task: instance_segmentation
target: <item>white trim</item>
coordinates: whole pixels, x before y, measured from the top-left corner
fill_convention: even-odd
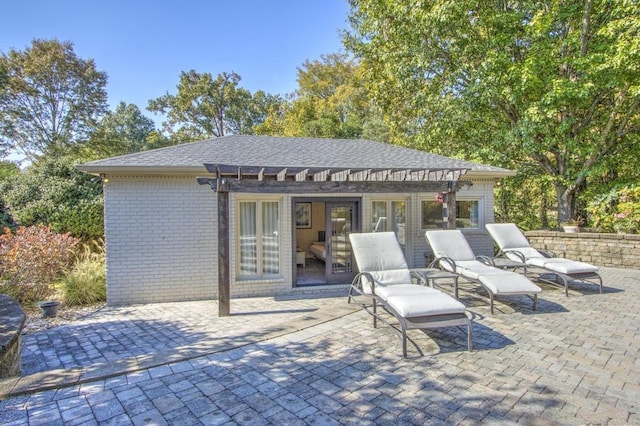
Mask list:
[[[235,198],[234,205],[233,221],[232,222],[234,239],[233,243],[234,247],[234,270],[235,278],[234,282],[239,284],[261,282],[280,282],[284,280],[283,269],[283,225],[282,216],[284,212],[283,207],[283,197],[278,195],[266,196],[261,195],[256,197],[257,194],[247,195],[242,194]],[[257,259],[258,275],[241,275],[240,266],[241,266],[240,257],[240,203],[245,203],[248,202],[256,202],[257,250]],[[260,232],[262,212],[262,202],[276,202],[278,205],[278,274],[261,274],[262,264],[262,233]]]

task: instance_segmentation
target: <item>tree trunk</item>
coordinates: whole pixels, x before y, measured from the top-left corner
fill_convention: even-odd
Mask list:
[[[572,219],[574,215],[575,207],[575,203],[574,192],[565,185],[557,183],[555,186],[558,208],[557,206],[558,216],[558,223],[566,222]]]
[[[510,216],[509,208],[509,204],[507,198],[507,193],[508,191],[503,184],[499,190],[499,207],[497,212],[498,216],[499,222],[510,222],[509,218]]]
[[[540,217],[539,217],[541,224],[541,228],[548,228],[549,226],[548,214],[547,213],[549,205],[549,201],[547,195],[547,184],[543,182],[540,186],[541,194]]]

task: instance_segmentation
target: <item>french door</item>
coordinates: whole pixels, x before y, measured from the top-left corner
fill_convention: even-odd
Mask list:
[[[359,232],[360,228],[359,217],[359,202],[330,201],[325,204],[326,255],[326,263],[325,261],[327,283],[350,283],[357,272],[356,266],[354,262],[349,236],[350,232]]]

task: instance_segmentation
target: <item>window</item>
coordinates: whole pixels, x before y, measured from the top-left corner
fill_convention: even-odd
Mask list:
[[[372,201],[372,222],[373,232],[378,232],[391,231],[395,232],[399,242],[404,247],[406,239],[406,202],[403,200],[387,200],[383,201]]]
[[[386,231],[387,221],[387,201],[372,201],[372,216],[373,232],[379,232]]]
[[[435,201],[427,200],[422,200],[421,205],[421,229],[438,229],[442,228],[443,224],[443,204]]]
[[[456,228],[479,228],[479,222],[480,202],[477,200],[456,200]],[[437,229],[442,228],[443,222],[443,204],[429,200],[422,200],[421,205],[421,229]]]
[[[279,274],[279,203],[275,201],[240,201],[239,206],[239,222],[238,231],[239,239],[238,243],[239,251],[239,277],[270,275]]]
[[[460,200],[456,202],[456,228],[479,228],[479,200]]]

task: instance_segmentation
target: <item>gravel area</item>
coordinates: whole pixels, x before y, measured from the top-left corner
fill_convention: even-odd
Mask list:
[[[23,335],[33,333],[58,326],[68,324],[81,319],[105,307],[105,303],[86,306],[75,306],[69,307],[62,305],[60,306],[56,317],[48,318],[43,317],[42,312],[36,307],[25,309],[27,317],[22,333]]]

